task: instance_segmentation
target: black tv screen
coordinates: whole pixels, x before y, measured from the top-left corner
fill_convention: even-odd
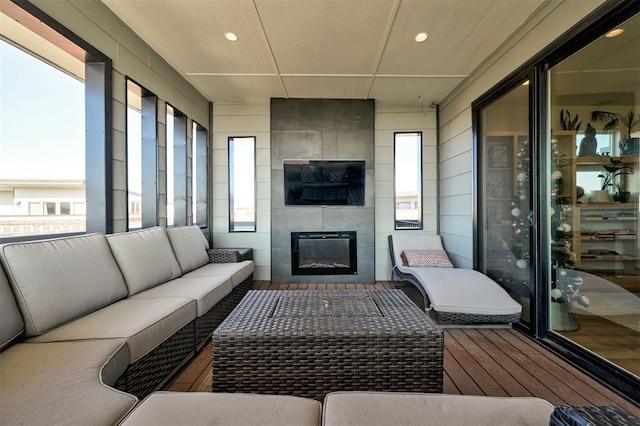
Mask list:
[[[284,174],[284,192],[285,205],[312,205],[323,206],[338,205],[365,206],[365,160],[284,160],[283,164]]]

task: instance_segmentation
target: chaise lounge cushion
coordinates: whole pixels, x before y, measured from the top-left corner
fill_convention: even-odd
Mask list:
[[[321,422],[321,416],[322,410],[320,402],[314,400],[292,396],[278,395],[267,395],[232,393],[227,394],[217,393],[184,393],[156,392],[145,399],[124,421],[121,426],[148,425],[163,425],[172,426],[176,424],[193,425],[220,425],[231,426],[262,425],[285,426],[291,425],[302,426],[319,426]]]
[[[194,225],[167,229],[167,234],[174,252],[183,274],[209,263],[209,258],[206,250],[210,247],[207,241],[199,227]]]
[[[5,275],[0,268],[0,346],[0,350],[21,334],[24,329],[24,323],[17,305],[16,304],[10,287]]]
[[[128,353],[123,340],[98,340],[50,343],[45,344],[33,343],[17,343],[0,354],[0,388],[2,395],[2,411],[0,423],[8,425],[115,425],[137,404],[137,398],[109,387],[114,378],[122,374],[127,365]],[[104,373],[109,381],[100,380]]]
[[[520,425],[548,425],[554,407],[545,400],[534,398],[471,396],[435,394],[368,392],[334,392],[327,395],[324,401],[323,426],[359,425],[366,426],[376,426],[401,425],[405,426],[442,425]]]
[[[146,289],[151,288],[180,276],[182,272],[175,256],[164,228],[160,227],[153,227],[134,232],[120,233],[107,236],[107,240],[124,278],[129,291],[130,296]]]
[[[127,289],[119,269],[112,255],[104,235],[98,234],[91,234],[84,236],[18,243],[10,243],[0,246],[0,257],[25,323],[26,336],[39,335],[57,326],[92,312],[127,296]]]
[[[454,269],[427,267],[416,267],[411,269],[411,274],[418,279],[426,290],[433,309],[439,312],[472,314],[473,315],[504,315],[521,313],[521,306],[514,300],[498,285],[492,280],[478,271],[459,268]]]
[[[46,334],[32,338],[29,342],[39,343],[48,342],[96,339],[125,339],[130,355],[129,364],[134,363],[196,318],[196,301],[186,298],[150,298],[148,299],[125,299],[101,309],[86,316],[52,330]]]

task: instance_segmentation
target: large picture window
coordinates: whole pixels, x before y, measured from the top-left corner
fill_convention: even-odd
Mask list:
[[[2,106],[0,110],[0,239],[106,230],[110,214],[104,208],[110,189],[105,170],[106,141],[104,120],[91,120],[84,112],[91,107],[98,111],[106,111],[104,84],[109,67],[95,58],[96,51],[87,52],[73,41],[65,38],[46,24],[49,19],[44,15],[36,19],[18,6],[6,1],[0,13],[0,84],[2,88]]]

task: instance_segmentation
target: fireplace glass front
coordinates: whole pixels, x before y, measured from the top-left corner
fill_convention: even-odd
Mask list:
[[[292,275],[340,275],[347,274],[352,275],[357,274],[356,231],[343,231],[339,232],[291,232]]]

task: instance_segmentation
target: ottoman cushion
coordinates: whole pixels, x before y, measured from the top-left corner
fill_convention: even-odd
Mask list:
[[[321,424],[321,404],[316,401],[299,397],[278,395],[236,394],[205,393],[201,392],[187,393],[156,392],[145,399],[123,422],[121,426],[144,425],[221,425],[230,426],[263,425],[276,425],[280,426],[295,425],[301,426],[308,425],[313,425],[317,426]]]
[[[553,408],[551,404],[544,400],[536,398],[499,397],[410,393],[358,392],[333,392],[325,397],[323,418],[325,426],[359,425],[373,426],[404,425],[402,426],[445,425],[548,425]]]

